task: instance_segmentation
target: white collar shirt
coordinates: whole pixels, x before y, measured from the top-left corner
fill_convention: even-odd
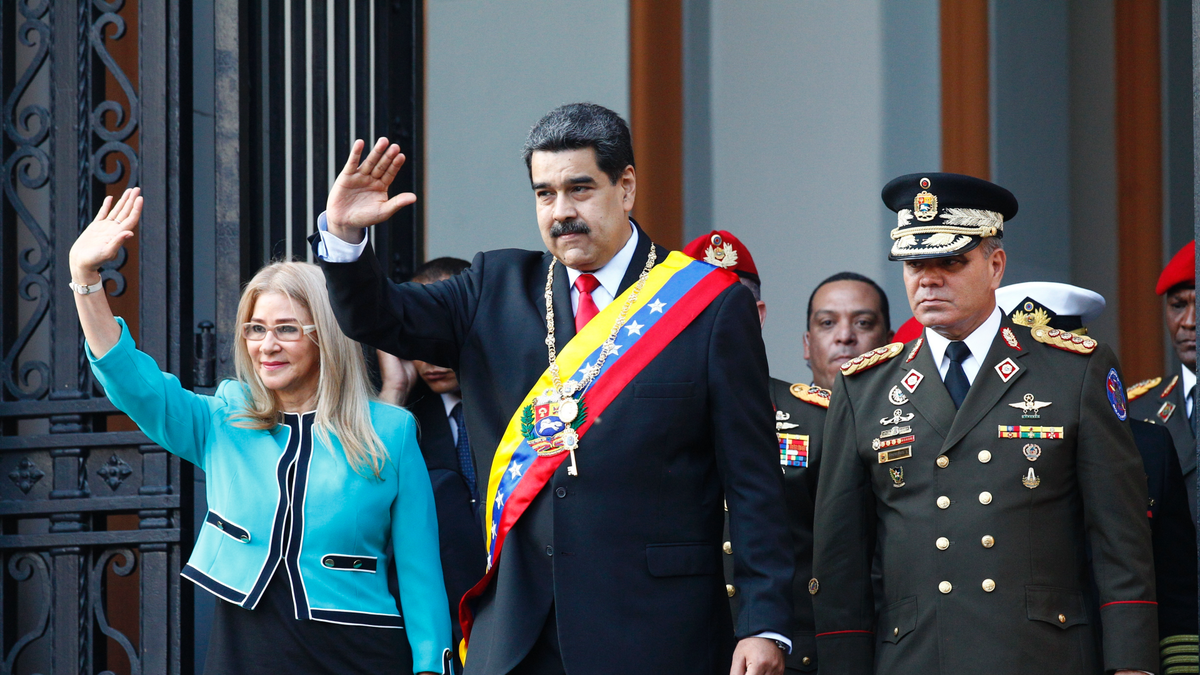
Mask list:
[[[963,340],[972,354],[961,363],[969,383],[973,383],[1001,325],[1001,310],[996,306],[988,319]],[[946,353],[950,340],[929,328],[925,328],[924,335],[934,362],[938,364],[940,377],[944,381],[950,366],[950,358]]]
[[[1182,392],[1185,399],[1186,411],[1188,417],[1190,418],[1194,404],[1192,392],[1197,380],[1195,373],[1184,366],[1181,366]]]
[[[458,392],[442,393],[441,396],[445,409],[445,413],[448,419],[454,443],[457,445],[459,431],[457,423],[452,414],[455,406],[462,402],[461,397]]]
[[[600,284],[591,294],[598,310],[602,311],[618,296],[621,282],[636,250],[639,234],[637,230],[630,221],[631,235],[625,244],[610,261],[598,270],[591,272]],[[574,285],[579,276],[585,273],[568,267],[567,271],[571,292],[572,309],[573,315],[577,312],[580,293]]]

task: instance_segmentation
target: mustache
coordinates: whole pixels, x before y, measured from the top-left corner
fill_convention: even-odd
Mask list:
[[[550,232],[551,237],[555,238],[569,234],[590,234],[591,229],[584,221],[577,219],[560,222],[557,222],[551,227]]]

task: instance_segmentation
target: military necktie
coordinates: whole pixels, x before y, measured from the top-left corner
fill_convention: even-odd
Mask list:
[[[600,312],[592,296],[592,292],[601,285],[593,274],[581,274],[576,280],[574,285],[579,294],[575,318],[575,330],[578,335],[589,321]]]
[[[473,501],[477,496],[476,487],[477,481],[471,453],[462,402],[458,402],[453,408],[451,414],[457,426],[457,433],[456,450],[461,474],[468,485]]]
[[[965,398],[970,387],[970,383],[961,364],[972,354],[964,341],[951,341],[947,348],[947,354],[950,358],[950,364],[944,382],[957,410]]]
[[[1191,410],[1188,416],[1191,430],[1194,437],[1197,435],[1197,408],[1198,408],[1196,399],[1197,385],[1193,385],[1188,395],[1189,401],[1185,401],[1185,406],[1190,400],[1191,406]]]

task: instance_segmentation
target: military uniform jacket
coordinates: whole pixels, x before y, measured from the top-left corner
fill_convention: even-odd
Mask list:
[[[1181,378],[1177,374],[1169,379],[1162,379],[1154,386],[1142,391],[1143,387],[1131,387],[1130,413],[1132,417],[1166,427],[1171,434],[1183,474],[1192,521],[1196,521],[1197,460],[1195,448],[1196,440],[1191,430],[1187,414],[1186,401],[1187,392],[1183,390]],[[1150,383],[1137,383],[1143,385]]]
[[[910,344],[889,360],[853,375],[839,374],[827,418],[816,514],[813,595],[821,673],[956,674],[968,672],[1086,674],[1124,669],[1158,672],[1156,605],[1144,469],[1123,414],[1123,390],[1110,402],[1107,386],[1117,378],[1115,355],[1103,344],[1089,354],[1071,353],[1037,341],[1005,318],[960,409],[956,410],[927,347]],[[1090,542],[1097,587],[1098,620],[1088,614],[1090,586],[1087,551]],[[1033,420],[1009,404],[1022,402],[1025,394],[1048,403]],[[1003,438],[1000,430],[1016,426],[1041,427],[1044,438]],[[881,577],[878,615],[870,577],[877,546]],[[872,447],[887,432],[903,441],[891,447]]]
[[[813,544],[813,521],[821,448],[821,440],[829,397],[827,390],[805,384],[792,385],[782,380],[771,378],[771,397],[775,410],[774,431],[779,441],[788,523],[792,536],[795,565],[792,592],[795,621],[791,635],[793,644],[792,652],[786,657],[787,670],[799,672],[816,672],[817,658],[811,597],[806,588],[811,577]],[[735,584],[734,563],[727,516],[725,528],[724,567],[732,614],[737,617],[741,607],[741,596]]]

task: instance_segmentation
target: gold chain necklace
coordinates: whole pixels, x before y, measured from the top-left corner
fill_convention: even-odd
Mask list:
[[[582,396],[601,371],[606,358],[616,350],[614,346],[620,330],[626,323],[629,311],[644,286],[646,278],[656,262],[656,248],[652,242],[646,263],[635,285],[627,297],[608,337],[601,349],[596,363],[584,369],[580,381],[568,380],[564,385],[561,381],[555,345],[555,318],[553,304],[553,286],[554,270],[557,260],[553,255],[548,268],[545,292],[547,331],[546,341],[553,394],[558,403],[558,417],[565,427],[562,433],[563,446],[571,453],[571,464],[568,468],[568,475],[578,475],[575,459],[575,449],[578,445],[578,437],[571,425],[578,415],[579,409],[575,396]]]

